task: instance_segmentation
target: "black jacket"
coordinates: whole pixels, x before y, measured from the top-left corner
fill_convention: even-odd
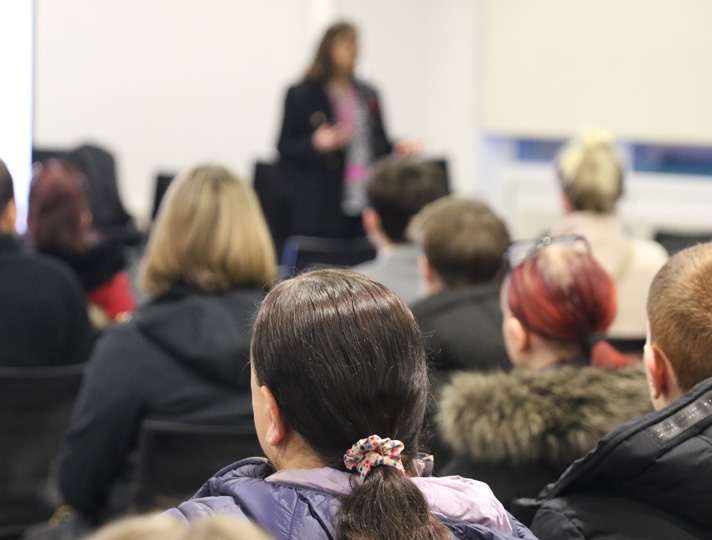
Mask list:
[[[441,474],[456,474],[477,479],[488,483],[499,500],[510,510],[515,499],[522,497],[534,497],[550,482],[555,481],[571,462],[582,457],[593,448],[602,436],[619,425],[652,409],[643,370],[638,367],[615,370],[588,367],[567,367],[543,370],[515,370],[509,373],[462,373],[453,377],[453,384],[442,390],[440,425],[443,437],[454,451],[454,457]]]
[[[186,287],[179,287],[140,308],[129,322],[112,325],[100,340],[91,359],[60,456],[60,484],[67,503],[86,515],[95,516],[104,511],[122,511],[128,501],[127,487],[132,471],[132,453],[136,446],[141,420],[148,419],[207,424],[233,424],[253,421],[249,382],[249,347],[252,318],[264,294],[259,290],[240,290],[218,295],[201,294]]]
[[[500,370],[508,371],[511,365],[504,344],[502,334],[502,316],[499,298],[500,285],[495,284],[487,284],[465,288],[446,290],[416,302],[411,306],[412,312],[426,335],[428,351],[433,363],[433,370],[440,373],[449,373],[459,370],[483,371]]]
[[[282,126],[278,143],[278,150],[284,163],[315,171],[342,171],[344,164],[344,150],[321,154],[314,149],[311,138],[315,130],[324,123],[333,124],[337,122],[326,91],[325,83],[313,80],[306,80],[289,88],[286,96]],[[365,104],[369,113],[372,153],[374,160],[390,153],[392,148],[384,129],[377,92],[367,84],[357,81],[356,83],[361,101]]]
[[[33,367],[77,364],[87,362],[94,343],[94,333],[88,319],[83,291],[72,271],[60,262],[44,256],[20,253],[15,237],[0,234],[0,367]]]
[[[532,529],[542,540],[670,540],[699,540],[712,538],[712,415],[712,378],[700,383],[684,396],[663,409],[630,422],[606,435],[591,454],[573,464],[557,482],[543,491],[536,505],[540,507],[534,518]]]

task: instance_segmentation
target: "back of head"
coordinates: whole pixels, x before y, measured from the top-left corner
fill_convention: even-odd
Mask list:
[[[406,230],[412,217],[420,211],[425,205],[447,194],[447,181],[444,171],[435,164],[387,158],[375,164],[366,187],[369,206],[375,210],[379,217],[383,231],[392,243],[406,243]]]
[[[517,318],[525,328],[546,339],[561,343],[579,345],[584,352],[590,350],[592,365],[619,367],[629,364],[626,358],[606,343],[595,339],[606,331],[616,315],[616,289],[612,278],[596,261],[589,252],[572,245],[551,244],[535,252],[510,272],[506,282],[507,302],[513,316]]]
[[[422,246],[429,263],[447,287],[452,288],[495,281],[501,274],[503,256],[510,242],[510,237],[505,224],[486,204],[473,200],[445,197],[427,205],[413,220],[409,233]]]
[[[276,259],[273,243],[258,201],[252,187],[223,166],[201,165],[183,172],[173,181],[162,203],[150,237],[145,257],[142,263],[141,280],[144,287],[152,296],[156,296],[179,284],[185,284],[207,293],[217,293],[241,287],[262,288],[272,283],[276,274]]]
[[[13,179],[5,163],[0,158],[0,216],[4,213],[6,207],[9,202],[14,199]]]
[[[252,361],[258,384],[270,389],[287,423],[328,466],[345,471],[344,454],[359,440],[375,435],[403,441],[403,464],[409,473],[416,474],[415,460],[428,399],[428,381],[423,337],[408,307],[388,288],[360,274],[338,270],[325,270],[305,274],[276,286],[263,302],[256,320],[252,345]],[[374,466],[361,485],[356,482],[354,491],[343,499],[337,518],[338,536],[343,539],[384,539],[439,538],[448,532],[431,514],[421,492],[398,469],[388,466]]]
[[[269,540],[268,536],[249,522],[227,515],[216,515],[202,518],[190,523],[186,523],[165,515],[151,514],[126,518],[107,525],[89,537],[89,540]]]
[[[71,164],[58,160],[49,160],[34,175],[30,186],[27,227],[28,233],[34,245],[38,250],[59,253],[79,253],[86,249],[85,237],[87,226],[83,217],[88,213],[87,198],[81,183],[81,173]]]
[[[356,33],[356,27],[351,23],[343,21],[333,24],[326,30],[317,49],[315,56],[305,75],[305,79],[324,82],[331,78],[334,73],[334,68],[331,54],[334,42],[336,38],[347,33]]]
[[[560,153],[557,159],[557,172],[565,195],[575,210],[606,214],[614,212],[616,203],[623,193],[623,167],[621,161],[614,148],[611,135],[603,130],[589,130],[567,144]]]
[[[651,342],[663,350],[669,360],[682,393],[686,392],[698,383],[712,376],[712,242],[692,247],[678,253],[669,260],[656,275],[650,287],[647,307]]]

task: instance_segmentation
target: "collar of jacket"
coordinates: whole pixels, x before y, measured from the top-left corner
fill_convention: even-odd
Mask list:
[[[479,461],[517,465],[533,463],[567,464],[583,456],[594,447],[601,437],[622,423],[652,410],[644,373],[641,366],[618,370],[611,370],[592,367],[577,368],[568,367],[552,370],[515,370],[509,373],[461,373],[454,376],[451,384],[442,391],[440,427],[446,441],[457,453]]]
[[[583,459],[573,464],[556,483],[549,486],[540,497],[547,498],[562,496],[575,489],[591,486],[601,489],[613,486],[622,493],[635,493],[637,498],[654,505],[664,507],[660,503],[651,500],[669,497],[671,506],[683,506],[671,500],[681,496],[680,489],[664,489],[664,485],[685,487],[684,491],[702,505],[704,497],[700,498],[704,492],[709,496],[712,481],[712,378],[708,378],[697,385],[685,395],[661,410],[647,414],[619,427],[602,438],[596,449]],[[708,511],[704,517],[712,528],[712,515]],[[712,502],[709,497],[704,502],[707,506]],[[704,516],[697,516],[696,521]]]

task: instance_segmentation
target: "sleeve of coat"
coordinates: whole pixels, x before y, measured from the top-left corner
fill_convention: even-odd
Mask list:
[[[142,412],[143,397],[141,387],[142,375],[136,365],[137,357],[130,349],[126,335],[129,329],[122,324],[117,324],[109,329],[98,343],[90,361],[59,456],[59,473],[61,490],[67,503],[86,516],[94,516],[104,509],[109,487],[123,468],[126,458],[135,444]]]
[[[305,124],[300,118],[304,115],[302,110],[305,105],[300,98],[298,87],[292,87],[288,90],[285,102],[283,114],[283,120],[278,143],[278,151],[283,158],[306,161],[315,158],[317,153],[312,143],[313,128]]]
[[[584,534],[575,513],[561,500],[554,499],[543,504],[536,514],[530,528],[539,540],[585,540]]]

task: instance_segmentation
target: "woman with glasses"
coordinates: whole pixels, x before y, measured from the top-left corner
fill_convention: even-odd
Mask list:
[[[502,330],[507,352],[515,369],[511,372],[488,375],[465,373],[453,378],[453,384],[443,390],[441,405],[441,426],[444,437],[456,454],[442,473],[475,477],[488,483],[506,506],[519,497],[535,497],[546,484],[555,480],[571,462],[585,455],[604,434],[621,423],[648,411],[650,407],[644,375],[638,368],[620,369],[630,362],[605,342],[604,335],[615,315],[616,300],[613,280],[592,257],[584,238],[567,236],[511,244],[505,257],[507,275],[501,288]]]

